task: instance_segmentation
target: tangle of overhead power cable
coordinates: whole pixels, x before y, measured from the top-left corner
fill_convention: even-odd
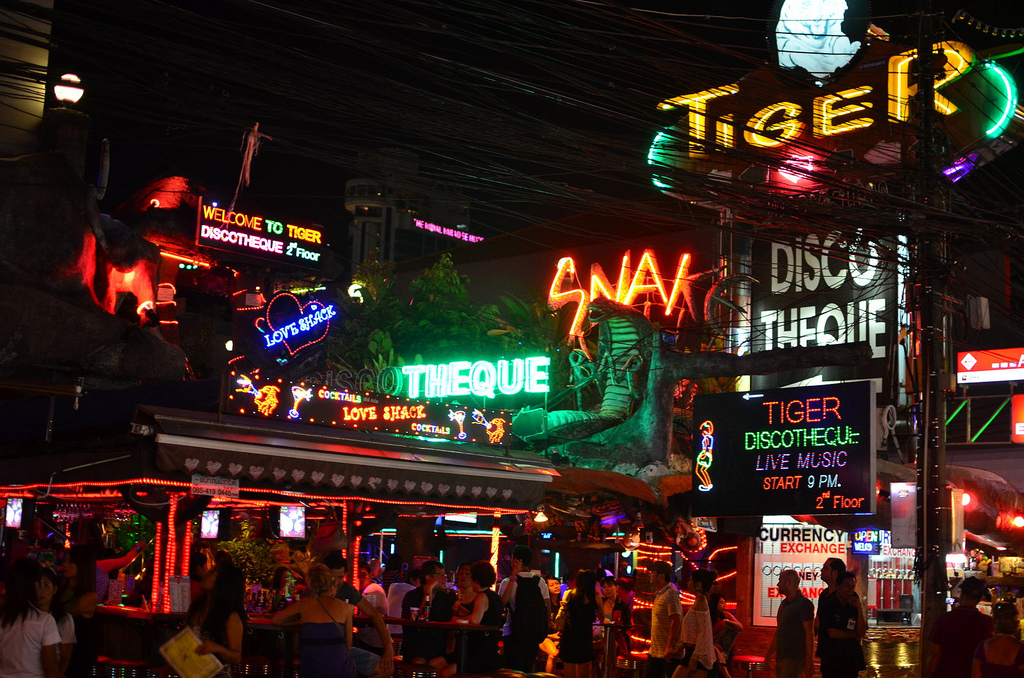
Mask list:
[[[505,134],[497,137],[486,137],[487,144],[478,144],[480,152],[499,150],[504,149],[509,155],[509,160],[522,159],[525,154],[529,161],[541,160],[556,167],[561,163],[563,168],[567,171],[571,169],[563,166],[568,162],[580,160],[580,156],[565,153],[565,149],[548,149],[547,154],[547,159],[535,156],[529,157],[520,144],[520,148],[514,148],[509,144],[494,143],[515,137],[522,138],[519,134]],[[575,194],[574,191],[561,188],[557,190],[551,190],[543,198],[554,203],[560,200],[571,200],[586,203],[592,196]],[[525,199],[535,199],[539,197],[537,191],[528,187],[524,192],[522,187],[507,186],[506,196],[510,198],[519,197]],[[373,114],[366,115],[367,118],[381,118],[379,103],[376,109],[371,108],[363,104],[372,104],[372,98],[361,102],[351,108],[364,108],[368,110],[373,110]],[[452,124],[444,123],[431,132],[441,141],[445,133],[451,131]],[[608,148],[605,153],[620,154],[618,158],[628,157],[628,153],[622,154],[629,149],[617,148]],[[604,156],[596,156],[593,165],[597,170],[607,163],[608,158]],[[640,172],[634,174],[634,180],[639,184],[645,184],[647,179]],[[466,138],[473,137],[475,129],[467,126],[469,133],[461,135]],[[485,184],[488,180],[486,172],[482,178],[484,183],[480,188],[493,188]],[[544,181],[536,181],[534,186],[539,187],[546,186]],[[417,97],[414,89],[403,96]],[[521,179],[524,177],[513,174],[514,178]],[[529,149],[536,153],[539,149]],[[273,87],[281,87],[280,83]],[[424,148],[428,153],[430,148]],[[519,132],[525,131],[520,128]]]

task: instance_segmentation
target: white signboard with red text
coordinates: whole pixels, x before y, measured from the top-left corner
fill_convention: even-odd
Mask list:
[[[753,625],[775,627],[775,618],[784,597],[779,594],[777,587],[779,574],[786,569],[796,570],[801,575],[801,588],[804,595],[817,605],[817,600],[825,585],[820,578],[821,565],[831,556],[847,560],[848,534],[844,531],[795,522],[783,524],[763,524],[757,540],[754,562],[754,598],[757,602],[753,609]]]

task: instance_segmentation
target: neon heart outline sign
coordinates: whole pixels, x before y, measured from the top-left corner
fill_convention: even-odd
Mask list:
[[[318,300],[312,300],[303,304],[294,294],[283,292],[271,298],[264,308],[263,314],[254,323],[263,336],[265,349],[271,349],[282,344],[291,357],[306,347],[320,342],[328,336],[331,321],[337,314],[334,304],[325,304]]]

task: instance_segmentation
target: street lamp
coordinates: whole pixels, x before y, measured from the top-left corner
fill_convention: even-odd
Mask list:
[[[67,106],[76,104],[81,98],[84,93],[84,89],[80,86],[81,82],[80,78],[74,74],[68,73],[61,76],[60,82],[54,86],[54,94],[57,100]]]

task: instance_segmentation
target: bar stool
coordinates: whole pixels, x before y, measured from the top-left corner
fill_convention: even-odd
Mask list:
[[[753,678],[755,670],[763,670],[766,668],[765,657],[753,655],[737,655],[732,658],[733,668],[742,671],[746,671],[748,678]]]
[[[645,667],[647,654],[633,653],[625,656],[618,656],[615,661],[615,668],[624,669],[629,672],[630,678],[640,678],[643,674]]]

